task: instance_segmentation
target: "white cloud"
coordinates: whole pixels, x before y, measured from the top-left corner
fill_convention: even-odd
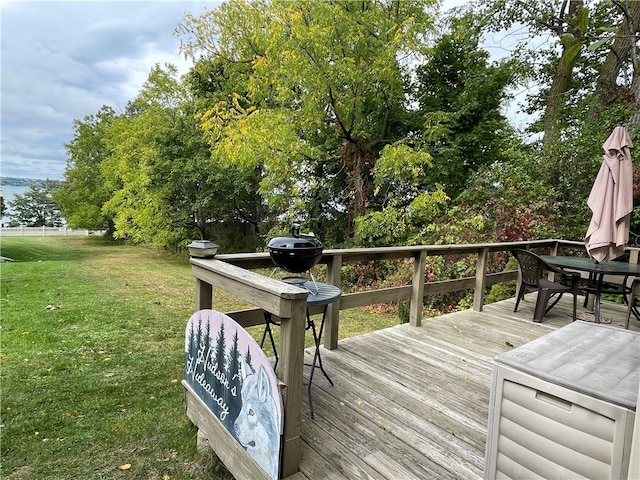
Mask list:
[[[118,110],[134,99],[154,64],[173,63],[183,73],[190,67],[178,52],[179,40],[172,33],[188,11],[198,15],[215,3],[202,1],[112,1],[108,2],[86,1],[4,1],[0,5],[1,59],[1,176],[61,179],[67,162],[63,144],[73,139],[73,120],[97,113],[102,105],[108,105]]]

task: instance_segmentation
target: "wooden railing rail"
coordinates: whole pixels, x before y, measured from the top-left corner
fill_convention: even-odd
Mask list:
[[[488,254],[496,252],[506,252],[516,248],[525,248],[534,249],[556,255],[570,249],[579,250],[584,248],[583,242],[552,239],[544,240],[456,245],[429,245],[325,250],[319,263],[327,265],[327,283],[341,287],[341,266],[362,262],[414,258],[414,272],[410,285],[343,294],[339,302],[330,305],[325,330],[324,347],[330,349],[337,348],[339,310],[355,308],[380,303],[409,300],[409,322],[416,327],[422,324],[422,303],[426,297],[446,293],[470,289],[474,290],[473,310],[482,311],[486,287],[516,279],[518,274],[516,270],[506,272],[486,273],[486,265]],[[477,255],[476,275],[471,277],[425,283],[424,267],[427,256]],[[215,256],[220,260],[249,270],[260,269],[273,269],[274,265],[268,253],[227,254]],[[258,308],[228,313],[237,321],[246,326],[257,325],[263,323],[262,313]],[[638,262],[638,248],[630,248],[632,262]]]
[[[429,245],[325,250],[319,263],[327,265],[327,283],[341,287],[341,266],[360,262],[403,259],[414,259],[414,272],[410,285],[343,294],[341,300],[330,306],[325,329],[324,344],[327,349],[337,348],[339,310],[404,300],[410,300],[410,323],[415,326],[420,326],[422,319],[422,304],[425,297],[445,293],[474,288],[473,310],[481,311],[484,303],[484,295],[485,287],[517,278],[517,271],[504,272],[487,274],[486,269],[487,258],[490,253],[510,250],[514,248],[541,248],[556,252],[558,248],[558,240],[531,241],[456,245]],[[429,283],[425,281],[425,267],[427,256],[478,255],[475,277],[470,277]],[[232,254],[218,255],[216,259],[250,270],[259,269],[273,269],[274,265],[268,253],[258,253]],[[256,309],[228,313],[237,321],[246,326],[257,325],[264,322],[262,312]]]

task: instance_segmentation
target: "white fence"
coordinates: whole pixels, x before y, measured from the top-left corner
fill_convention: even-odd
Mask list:
[[[82,229],[68,229],[65,227],[2,227],[0,230],[0,237],[33,236],[84,236],[103,235],[105,231],[97,231]]]

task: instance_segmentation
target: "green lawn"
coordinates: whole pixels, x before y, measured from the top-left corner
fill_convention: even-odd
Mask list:
[[[196,450],[196,430],[185,416],[183,394],[184,329],[193,309],[194,282],[186,256],[179,256],[153,249],[117,244],[91,237],[10,237],[1,239],[1,255],[16,261],[0,264],[1,364],[1,479],[219,479],[230,478],[213,457],[200,455]],[[398,323],[397,317],[354,310],[341,313],[341,338]],[[216,291],[216,308],[226,311],[242,307],[235,299]],[[252,331],[256,338],[262,329]]]

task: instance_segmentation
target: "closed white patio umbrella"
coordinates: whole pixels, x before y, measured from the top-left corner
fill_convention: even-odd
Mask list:
[[[587,251],[591,257],[598,261],[612,260],[624,254],[625,247],[629,238],[630,219],[633,208],[633,168],[631,160],[631,149],[633,145],[626,127],[619,126],[614,128],[612,133],[603,145],[604,153],[603,162],[595,181],[588,199],[588,205],[592,211],[592,218],[584,240]]]

